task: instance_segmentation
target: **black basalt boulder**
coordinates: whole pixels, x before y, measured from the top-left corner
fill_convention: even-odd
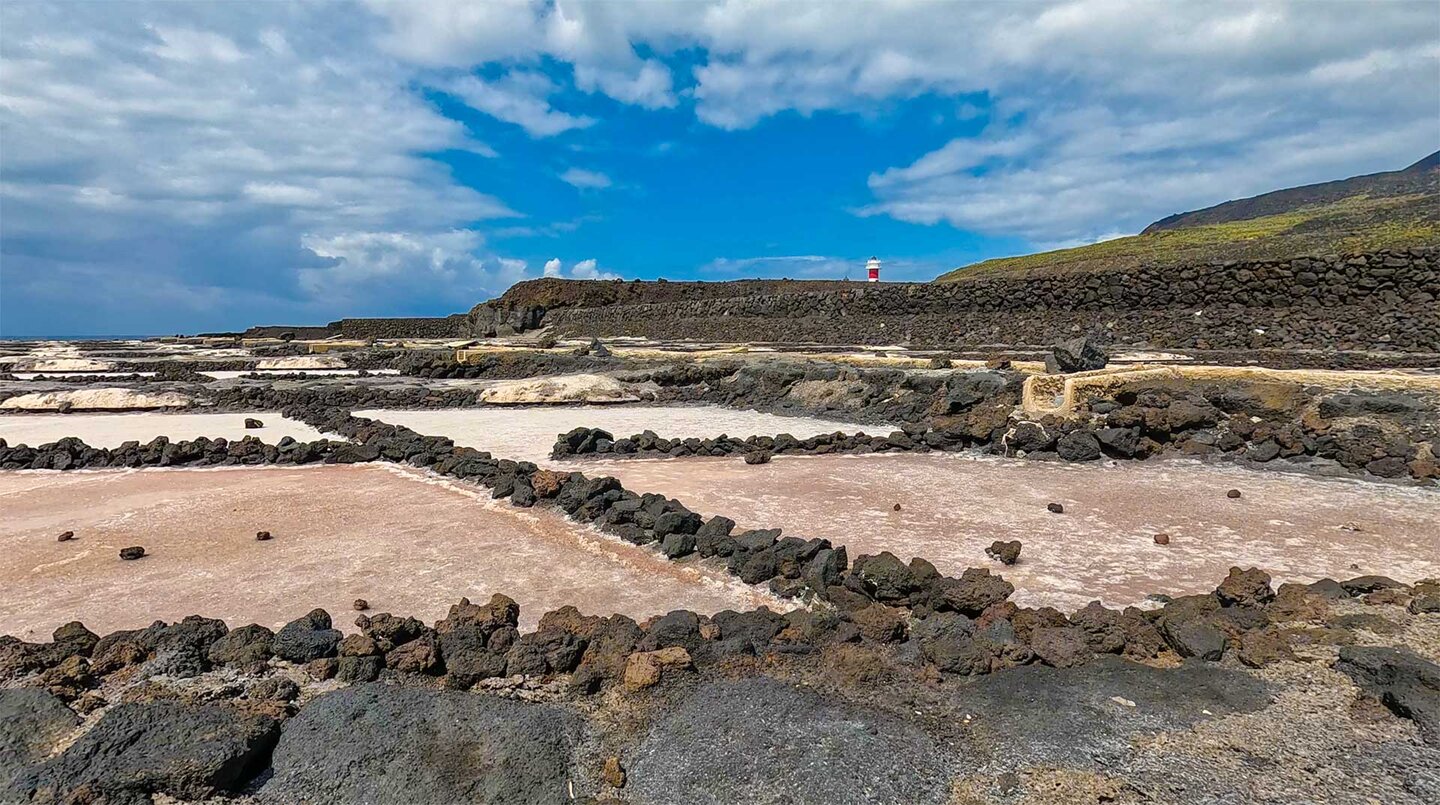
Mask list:
[[[1062,342],[1053,346],[1045,359],[1046,372],[1051,374],[1080,372],[1104,368],[1109,360],[1104,349],[1090,337],[1081,337]]]
[[[334,656],[342,636],[339,631],[331,628],[332,623],[329,615],[324,609],[315,609],[303,617],[287,623],[276,635],[272,643],[272,650],[277,657],[297,663],[303,663],[322,658]]]

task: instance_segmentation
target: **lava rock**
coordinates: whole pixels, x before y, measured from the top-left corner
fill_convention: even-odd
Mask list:
[[[352,610],[361,612],[369,610],[370,606],[367,600],[362,598],[357,598],[352,603]]]
[[[1397,715],[1415,722],[1427,744],[1440,747],[1440,667],[1410,652],[1386,647],[1362,646],[1342,646],[1335,668],[1351,677],[1362,689],[1378,698],[1388,708]]]
[[[1162,532],[1154,535],[1153,540],[1156,545],[1170,545],[1170,535]]]
[[[80,723],[80,718],[61,701],[45,691],[37,688],[20,688],[16,689],[0,689],[0,796],[5,792],[4,783],[24,767],[47,757],[56,743],[63,738]]]
[[[1209,661],[1219,661],[1230,643],[1225,633],[1209,622],[1198,620],[1186,621],[1162,621],[1161,631],[1169,645],[1182,657],[1194,657]]]
[[[385,658],[386,667],[405,673],[427,674],[435,672],[442,667],[438,639],[433,635],[425,635],[402,644],[388,651]]]
[[[73,540],[75,537],[74,531],[68,530],[60,533],[57,537],[57,542],[64,542]]]
[[[341,683],[352,684],[373,681],[379,677],[384,668],[384,658],[379,656],[346,656],[339,658],[335,678]]]
[[[697,540],[693,534],[679,533],[670,533],[665,536],[661,543],[661,550],[667,558],[674,559],[686,556],[695,551]]]
[[[905,609],[876,603],[849,614],[850,619],[865,638],[876,642],[887,643],[903,640],[906,634],[909,615]]]
[[[255,418],[247,418],[244,419],[244,429],[260,429],[264,427],[264,423],[260,420]]]
[[[1047,504],[1047,510],[1051,513],[1060,514],[1064,513],[1064,509],[1063,505],[1057,502],[1052,502]]]
[[[1274,599],[1275,594],[1270,585],[1271,577],[1263,571],[1255,568],[1243,571],[1238,567],[1231,567],[1225,580],[1217,587],[1215,594],[1223,606],[1260,606]]]
[[[120,549],[119,555],[120,559],[125,560],[136,560],[146,556],[145,548],[140,546],[133,546]]]
[[[272,539],[271,533],[267,531],[257,531],[255,538],[258,541],[268,541]]]
[[[677,803],[780,802],[803,803],[943,803],[947,798],[952,770],[945,750],[921,729],[869,707],[856,706],[762,676],[745,680],[709,682],[677,706],[665,709],[631,759],[627,799],[637,803]]]
[[[988,555],[1006,565],[1014,565],[1018,559],[1023,545],[1019,540],[1001,541],[996,540],[985,550]]]
[[[1063,458],[1069,461],[1091,461],[1101,458],[1101,444],[1095,435],[1087,431],[1075,431],[1061,438],[1056,445],[1056,451]]]
[[[1104,368],[1108,362],[1108,357],[1104,349],[1090,337],[1081,337],[1062,342],[1053,346],[1045,358],[1046,372],[1050,374],[1069,373],[1094,370]]]
[[[1089,646],[1086,633],[1077,627],[1065,627],[1044,627],[1033,630],[1029,641],[1031,648],[1040,659],[1048,665],[1060,668],[1069,668],[1084,664],[1093,656]]]
[[[760,450],[762,451],[751,451],[744,454],[744,462],[748,465],[757,465],[766,464],[771,461],[773,454],[769,451]]]
[[[959,579],[943,578],[935,584],[931,604],[937,611],[953,611],[970,616],[977,616],[993,605],[1001,603],[1014,592],[1014,587],[1000,576],[992,575],[988,569],[978,568],[968,568]]]
[[[856,583],[860,591],[881,602],[897,602],[906,600],[917,587],[917,580],[912,570],[892,553],[886,551],[874,556],[862,555],[855,560],[849,578]]]
[[[1376,575],[1366,575],[1357,577],[1339,582],[1340,586],[1352,596],[1364,595],[1385,589],[1404,589],[1404,584],[1388,577]]]
[[[1226,494],[1227,498],[1234,499],[1238,499],[1242,497],[1241,491],[1237,489],[1229,489]]]
[[[627,659],[623,674],[623,684],[626,691],[633,693],[657,685],[665,675],[667,669],[687,669],[692,667],[691,655],[683,647],[673,646],[653,651],[633,653]]]
[[[229,631],[210,645],[207,652],[210,663],[252,669],[264,666],[273,655],[272,647],[276,636],[271,630],[261,625],[249,624]]]
[[[272,646],[273,652],[277,657],[297,663],[305,663],[334,655],[342,636],[338,630],[333,629],[330,615],[323,609],[315,609],[303,617],[287,623],[275,636]]]
[[[362,802],[496,802],[543,805],[571,800],[567,781],[587,779],[570,766],[572,754],[583,737],[583,720],[559,708],[451,691],[430,691],[366,683],[316,698],[289,721],[272,757],[273,776],[257,791],[259,803],[290,803],[302,801],[316,805]]]
[[[11,786],[30,800],[144,802],[155,792],[186,800],[197,800],[237,793],[265,764],[266,755],[280,733],[278,723],[268,718],[242,714],[231,708],[214,705],[189,706],[173,702],[122,703],[104,715],[96,725],[58,757],[18,774]]]

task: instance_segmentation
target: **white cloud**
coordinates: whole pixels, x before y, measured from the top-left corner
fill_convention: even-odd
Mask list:
[[[587,259],[574,263],[567,274],[562,267],[562,261],[558,258],[552,258],[545,263],[543,269],[543,277],[585,280],[616,280],[621,278],[619,274],[612,272],[599,270],[597,259]]]
[[[533,72],[513,71],[498,80],[488,81],[472,76],[457,78],[443,85],[445,91],[459,98],[467,105],[498,119],[518,125],[535,137],[550,137],[569,130],[589,127],[596,122],[592,118],[569,114],[553,109],[547,98],[558,89],[544,74]]]
[[[611,279],[619,277],[612,274],[602,274],[597,268],[597,261],[594,259],[588,259],[576,263],[571,270],[571,274],[572,278],[581,279],[592,279],[605,278]]]
[[[0,165],[0,268],[5,331],[51,328],[91,332],[107,315],[133,333],[160,323],[195,329],[245,325],[261,315],[290,315],[315,320],[367,310],[388,312],[410,305],[468,306],[480,291],[501,290],[510,277],[491,261],[469,266],[477,242],[449,235],[485,220],[514,215],[502,201],[455,181],[444,166],[419,155],[448,148],[493,154],[409,88],[410,68],[355,45],[376,35],[371,22],[331,13],[329,6],[230,5],[105,3],[1,5],[0,122],[5,143]],[[399,294],[363,299],[347,310],[332,300],[339,283],[324,278],[382,275],[419,242],[427,273],[439,266],[456,280],[433,288],[398,287]],[[68,289],[59,308],[34,303],[53,295],[63,277]]]
[[[602,189],[610,187],[612,183],[611,179],[603,173],[572,167],[563,172],[559,178],[566,183],[580,189]]]
[[[904,99],[930,95],[962,99],[956,117],[973,120],[987,113],[972,99],[989,97],[991,124],[982,137],[955,140],[870,177],[876,200],[862,211],[922,223],[940,222],[1045,241],[1085,239],[1121,226],[1134,228],[1169,212],[1265,190],[1397,167],[1432,150],[1440,139],[1440,100],[1434,82],[1440,71],[1440,10],[1432,0],[1396,0],[1364,6],[1284,0],[1262,3],[1157,3],[1150,0],[1052,0],[1034,3],[841,3],[801,0],[772,5],[738,0],[647,5],[642,15],[626,2],[561,0],[503,4],[477,12],[460,0],[380,6],[393,28],[395,53],[435,65],[525,64],[544,55],[572,66],[577,86],[641,106],[666,105],[673,94],[668,69],[636,54],[700,53],[687,94],[700,121],[725,129],[746,129],[777,113],[872,112]],[[495,33],[501,14],[510,36]],[[602,79],[617,68],[626,81]]]
[[[651,109],[675,107],[677,100],[672,91],[672,77],[670,71],[659,61],[651,59],[642,62],[634,73],[627,71],[579,64],[575,64],[575,80],[578,88],[592,92],[599,91],[618,101]]]
[[[370,295],[377,286],[430,286],[434,285],[483,287],[492,278],[486,277],[484,261],[474,255],[482,240],[476,232],[465,230],[425,235],[403,232],[349,232],[329,236],[307,235],[302,240],[303,247],[330,262],[326,266],[302,269],[299,273],[300,285],[310,293],[352,300]]]
[[[533,65],[546,56],[572,65],[576,86],[583,91],[604,94],[619,101],[652,109],[674,107],[677,101],[669,68],[660,60],[637,56],[632,40],[640,29],[652,29],[660,34],[667,28],[663,22],[678,15],[689,17],[702,9],[678,9],[679,4],[647,4],[642,7],[629,3],[599,2],[553,2],[546,0],[500,0],[478,3],[467,0],[367,0],[367,6],[390,22],[390,30],[380,38],[383,46],[399,57],[433,68],[467,68],[481,64]]]

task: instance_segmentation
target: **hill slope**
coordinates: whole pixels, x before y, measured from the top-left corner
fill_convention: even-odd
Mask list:
[[[1440,244],[1440,155],[1440,151],[1402,170],[1368,175],[1271,192],[1161,219],[1136,235],[1070,249],[989,260],[949,272],[936,279],[943,282],[1012,273],[1087,271],[1130,268],[1145,265],[1195,265],[1217,260],[1276,259],[1305,255],[1360,252],[1376,249]]]

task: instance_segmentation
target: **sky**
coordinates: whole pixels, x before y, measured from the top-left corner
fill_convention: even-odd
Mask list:
[[[1169,2],[1157,0],[1070,0],[1059,2],[679,2],[384,0],[301,2],[6,2],[0,5],[0,335],[153,334],[241,329],[256,323],[318,324],[345,316],[442,315],[466,310],[520,280],[542,276],[593,279],[861,278],[866,257],[880,256],[886,280],[923,280],[979,260],[1130,235],[1159,217],[1273,189],[1403,167],[1440,147],[1440,2]]]

